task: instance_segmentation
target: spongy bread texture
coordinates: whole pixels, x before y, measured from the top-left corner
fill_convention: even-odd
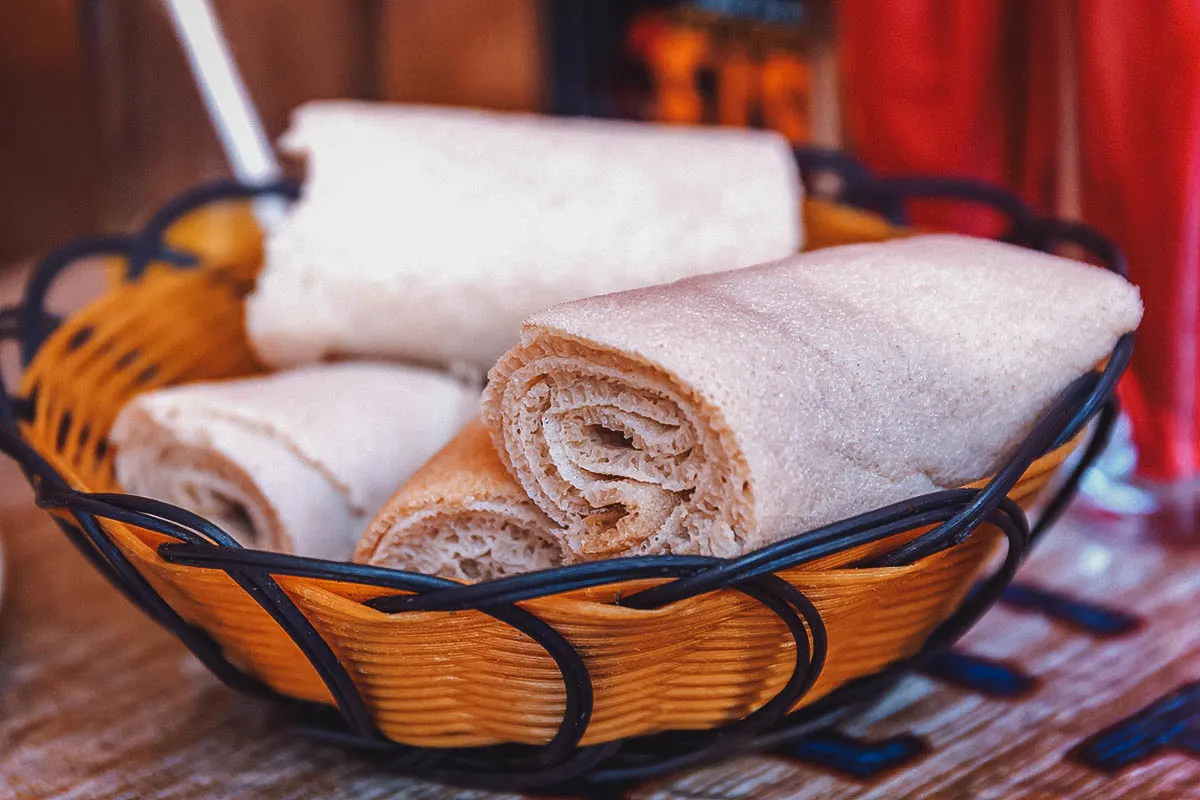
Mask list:
[[[360,362],[314,365],[264,376],[236,380],[181,385],[140,395],[123,408],[112,430],[117,478],[124,490],[179,505],[213,520],[246,545],[316,557],[347,559],[366,522],[396,487],[441,447],[477,411],[478,393],[446,376],[428,370],[381,363]]]
[[[295,112],[282,148],[305,158],[308,172],[301,199],[267,241],[265,264],[247,306],[248,331],[256,351],[267,364],[284,366],[316,361],[327,355],[369,356],[487,368],[518,339],[521,321],[530,313],[565,300],[669,281],[685,276],[763,262],[795,253],[801,246],[801,183],[789,144],[774,132],[672,127],[627,122],[560,118],[457,109],[329,101],[306,104]]]
[[[826,249],[765,265],[567,303],[533,315],[524,326],[521,342],[493,367],[482,410],[501,458],[530,496],[563,529],[564,545],[578,558],[631,553],[696,553],[729,556],[888,503],[990,475],[1067,384],[1106,357],[1120,335],[1136,328],[1143,311],[1137,289],[1115,274],[1078,262],[985,240],[956,236],[924,236],[901,241]]]
[[[559,538],[552,533],[556,525],[539,510],[501,464],[486,428],[477,418],[411,477],[389,500],[369,524],[355,552],[354,561],[471,581],[491,579],[561,565],[565,555]]]

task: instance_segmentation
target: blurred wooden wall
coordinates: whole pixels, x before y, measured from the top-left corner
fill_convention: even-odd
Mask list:
[[[3,0],[0,4],[0,263],[5,263],[38,248],[93,227],[100,187],[96,126],[88,96],[74,1],[70,0]]]
[[[159,0],[0,0],[0,264],[34,253],[79,233],[124,227],[179,190],[199,180],[226,174],[225,164]],[[309,98],[350,96],[417,102],[534,110],[542,107],[544,66],[539,14],[543,0],[212,0],[270,136],[285,128],[289,109]]]
[[[103,168],[101,223],[105,229],[125,227],[189,185],[228,175],[226,161],[161,0],[88,0],[83,24],[88,66],[92,68]],[[289,109],[309,98],[359,96],[371,85],[377,29],[367,4],[350,0],[211,0],[232,51],[269,136],[276,137],[285,129]]]
[[[544,53],[539,0],[393,0],[384,3],[382,22],[381,91],[385,98],[398,101],[481,106],[530,111],[544,107]]]

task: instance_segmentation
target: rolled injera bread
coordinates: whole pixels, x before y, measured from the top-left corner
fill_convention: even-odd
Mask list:
[[[322,558],[348,559],[366,523],[390,494],[477,413],[477,392],[437,372],[389,364],[345,363],[315,365],[249,379],[179,385],[135,397],[120,413],[111,433],[118,481],[126,491],[176,504],[210,519],[247,546]]]
[[[902,241],[827,249],[752,268],[681,280],[672,284],[570,302],[533,315],[523,327],[522,341],[492,368],[482,410],[502,460],[530,496],[563,529],[564,545],[578,559],[630,553],[735,554],[892,502],[990,475],[1065,387],[1108,355],[1120,335],[1137,327],[1142,311],[1138,290],[1122,278],[1087,264],[984,240],[955,236],[924,236]]]
[[[341,101],[311,103],[298,109],[280,145],[308,163],[303,196],[266,244],[265,264],[247,306],[248,330],[255,349],[265,362],[278,367],[316,361],[327,355],[364,356],[476,367],[482,373],[517,340],[524,317],[558,302],[762,262],[795,253],[801,246],[801,184],[789,144],[774,132],[673,127],[627,122]]]
[[[502,466],[487,430],[477,418],[399,489],[369,525],[357,547],[354,561],[471,581],[488,579],[561,565],[565,556],[559,538],[550,532],[556,525],[540,511]]]

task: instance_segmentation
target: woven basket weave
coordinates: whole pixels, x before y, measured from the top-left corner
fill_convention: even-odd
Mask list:
[[[559,784],[568,779],[619,780],[663,771],[805,731],[801,723],[816,719],[959,635],[1001,590],[1031,539],[1023,514],[1042,491],[1081,438],[1082,424],[1103,407],[1102,428],[1110,422],[1112,385],[1128,357],[1123,350],[1068,398],[987,493],[979,485],[866,517],[843,537],[810,533],[734,562],[680,557],[621,559],[462,588],[441,579],[244,550],[187,511],[119,494],[106,435],[121,407],[140,392],[184,382],[250,375],[261,371],[244,334],[243,303],[261,261],[261,241],[243,200],[205,205],[211,199],[254,192],[229,186],[203,191],[164,211],[142,235],[69,253],[118,252],[133,276],[57,326],[40,311],[44,288],[9,317],[31,361],[4,416],[3,449],[21,461],[43,504],[83,550],[129,597],[173,631],[220,676],[238,688],[283,698],[315,719],[331,718],[343,737],[390,754],[412,772],[498,788]],[[907,232],[875,213],[812,199],[804,211],[814,245],[879,240]],[[1073,490],[1078,470],[1044,516],[1049,523]],[[1103,436],[1088,447],[1087,461],[1103,446]],[[61,253],[49,275],[71,259]]]

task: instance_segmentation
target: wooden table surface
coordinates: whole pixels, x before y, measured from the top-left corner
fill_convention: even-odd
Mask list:
[[[629,798],[940,797],[1200,797],[1200,617],[1196,614],[1200,553],[1127,537],[1076,514],[1052,533],[1020,575],[1022,590],[989,614],[934,676],[912,676],[873,710],[833,731],[779,753],[740,759],[631,790]],[[402,798],[464,796],[460,792],[388,774],[331,746],[308,741],[265,702],[239,697],[209,676],[180,645],[116,594],[80,557],[32,501],[15,467],[0,464],[0,513],[6,564],[4,603],[0,621],[0,796],[19,798]],[[1084,765],[1067,752],[1079,746],[1108,756],[1103,770]],[[1153,716],[1099,738],[1104,730],[1149,707]],[[1126,598],[1134,616],[1103,607],[1116,597]]]
[[[782,798],[1200,798],[1200,532],[1193,525],[1157,539],[1129,524],[1096,519],[1076,509],[1051,533],[1019,574],[1017,587],[929,674],[909,677],[877,706],[840,726],[773,753],[746,757],[631,789],[628,800]],[[0,534],[5,553],[4,597],[0,610],[0,798],[270,798],[417,798],[490,797],[392,775],[337,748],[308,740],[268,703],[236,695],[207,674],[182,646],[125,601],[77,554],[45,514],[32,507],[31,493],[14,465],[0,458]],[[0,274],[0,301],[13,295],[18,275]],[[86,295],[85,283],[73,281],[74,292]]]

